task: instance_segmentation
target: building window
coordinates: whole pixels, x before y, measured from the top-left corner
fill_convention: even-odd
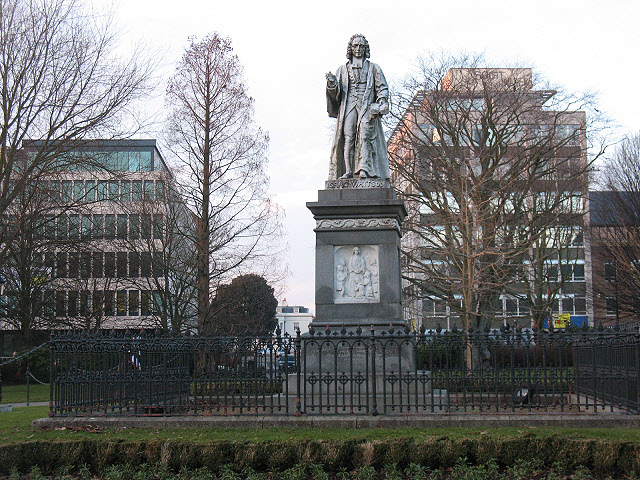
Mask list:
[[[104,239],[111,239],[115,238],[116,232],[116,218],[114,214],[109,214],[104,216]]]
[[[117,252],[116,257],[117,260],[116,269],[117,270],[116,275],[119,278],[127,278],[127,272],[128,256],[127,252]]]
[[[73,196],[73,182],[70,180],[66,180],[61,182],[62,188],[62,198],[63,202],[68,203],[72,202]]]
[[[93,239],[102,239],[104,236],[104,215],[96,214],[92,216],[92,220],[91,233]]]
[[[576,247],[584,247],[584,237],[582,232],[579,232],[572,237],[570,245]],[[581,210],[581,206],[577,206],[574,210]],[[581,198],[576,199],[581,202]]]
[[[141,239],[151,239],[152,221],[152,216],[149,214],[142,214],[141,217]]]
[[[74,181],[73,186],[73,196],[74,201],[78,202],[83,200],[85,197],[85,188],[84,181],[80,180],[78,181]]]
[[[67,308],[68,308],[67,312],[69,317],[76,317],[78,314],[78,291],[72,290],[68,292],[68,303]]]
[[[576,263],[574,264],[563,264],[560,266],[561,270],[562,278],[565,282],[576,282],[585,280],[585,271],[584,264],[580,263]]]
[[[508,315],[516,315],[518,314],[518,310],[517,299],[514,299],[508,298],[506,299],[505,300],[505,313]]]
[[[67,254],[64,252],[58,252],[56,255],[56,272],[55,276],[59,278],[65,278],[67,275]]]
[[[137,252],[129,252],[129,278],[136,278],[140,276],[140,254]]]
[[[562,313],[566,313],[573,314],[574,308],[574,299],[570,297],[564,297],[566,298],[562,298],[561,302],[562,306]]]
[[[155,196],[154,191],[154,181],[152,180],[145,180],[144,183],[144,198],[146,201],[150,201],[154,200]]]
[[[156,191],[155,189],[156,197],[156,201],[163,201],[164,199],[164,182],[162,181],[157,181],[156,184]]]
[[[54,292],[51,290],[45,290],[43,293],[43,313],[45,316],[49,316],[53,315],[54,311]]]
[[[85,201],[88,202],[95,202],[96,200],[96,192],[97,194],[96,181],[94,180],[89,180],[85,181]]]
[[[614,297],[606,297],[605,300],[606,315],[608,316],[612,316],[617,314],[617,299]]]
[[[56,238],[59,240],[63,240],[67,239],[68,233],[68,216],[64,215],[60,215],[57,219]]]
[[[129,316],[138,316],[139,296],[139,292],[136,290],[131,290],[127,293],[129,293],[128,304],[129,312]]]
[[[109,200],[114,201],[118,201],[119,199],[119,182],[117,181],[109,181]]]
[[[130,201],[131,199],[131,182],[127,180],[123,180],[122,182],[121,180],[120,191],[120,197],[121,201],[126,202]]]
[[[584,297],[574,297],[574,313],[577,315],[586,315],[586,298]]]
[[[504,298],[504,314],[511,317],[514,316],[526,316],[530,314],[530,309],[528,301],[523,299],[511,298]]]
[[[55,315],[58,317],[62,317],[66,316],[65,291],[60,290],[55,292]]]
[[[154,214],[153,217],[153,238],[156,239],[162,239],[163,237],[162,233],[163,229],[163,215],[161,214]]]
[[[163,265],[164,265],[162,253],[160,252],[154,252],[153,255],[153,276],[154,278],[158,278],[163,277]]]
[[[104,291],[94,291],[93,294],[92,311],[96,316],[100,316],[101,312],[104,307]]]
[[[98,182],[97,193],[97,200],[100,201],[106,201],[108,198],[108,181],[100,181]]]
[[[145,151],[133,152],[129,152],[129,171],[152,171],[152,157],[151,152]]]
[[[92,273],[93,277],[98,278],[102,278],[104,274],[103,267],[103,252],[92,252]]]
[[[107,316],[115,316],[115,291],[111,290],[107,290],[104,294],[104,314]]]
[[[140,267],[141,265],[140,274],[141,277],[151,277],[152,257],[151,252],[141,252],[141,258]]]
[[[135,214],[131,214],[129,217],[129,238],[133,240],[139,239],[140,235],[140,220],[139,215]]]
[[[79,315],[86,316],[91,310],[91,300],[90,291],[85,290],[80,293]]]
[[[68,278],[78,278],[79,274],[79,270],[80,256],[79,252],[69,252],[68,273]]]
[[[116,257],[115,252],[104,252],[104,277],[111,278],[115,277],[116,265]]]
[[[80,219],[79,215],[69,215],[69,238],[74,240],[80,238]]]
[[[82,252],[80,255],[80,278],[86,279],[91,277],[91,252]]]
[[[153,291],[153,313],[158,314],[162,314],[162,301],[161,292],[157,291]]]
[[[51,215],[45,216],[44,233],[45,239],[50,240],[54,240],[56,233],[56,228],[55,217]]]
[[[141,292],[140,307],[140,314],[143,316],[148,316],[152,314],[151,305],[151,291],[146,290]]]
[[[584,281],[585,279],[585,268],[584,264],[583,264],[578,263],[573,265],[573,281]]]
[[[132,201],[138,201],[142,200],[142,181],[132,181],[132,186],[131,197]]]
[[[580,125],[556,125],[556,139],[561,145],[574,146],[580,146]]]
[[[54,180],[53,180],[49,182],[49,198],[51,202],[55,204],[56,203],[60,202],[60,181]]]
[[[116,309],[117,316],[126,316],[127,312],[127,292],[128,291],[124,290],[117,291],[116,304]]]
[[[85,240],[89,239],[91,237],[92,227],[92,220],[91,215],[82,215],[81,220],[80,230],[81,238]]]
[[[445,302],[439,299],[424,299],[423,302],[423,309],[425,317],[441,316],[445,316],[447,311]]]
[[[604,262],[604,274],[605,280],[610,281],[616,281],[617,271],[615,264],[611,262]]]
[[[125,240],[127,239],[128,221],[128,216],[125,214],[118,214],[117,217],[117,238]]]

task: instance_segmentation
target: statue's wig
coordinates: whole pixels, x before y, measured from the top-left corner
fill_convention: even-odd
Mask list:
[[[370,56],[370,47],[368,42],[365,36],[361,34],[354,34],[350,39],[348,45],[346,57],[351,62],[353,54],[352,49],[352,44],[355,39],[359,37],[364,40],[365,46],[363,57],[364,59],[368,59]]]

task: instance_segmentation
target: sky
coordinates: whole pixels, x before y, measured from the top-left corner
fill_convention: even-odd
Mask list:
[[[279,301],[286,297],[288,305],[303,305],[315,312],[314,269],[315,222],[305,203],[317,200],[317,191],[323,188],[328,173],[329,151],[334,120],[327,118],[325,99],[325,73],[344,63],[347,43],[353,33],[363,33],[371,46],[371,60],[382,68],[390,84],[397,82],[412,71],[419,55],[432,51],[459,52],[483,52],[495,67],[517,62],[570,91],[592,91],[599,94],[599,108],[615,122],[623,134],[640,131],[640,27],[640,3],[636,0],[541,0],[532,3],[507,0],[388,1],[217,0],[87,0],[100,8],[111,7],[122,32],[122,40],[133,46],[141,42],[154,52],[160,62],[158,95],[148,103],[161,112],[164,88],[192,35],[201,38],[214,31],[229,38],[244,68],[246,84],[255,100],[255,120],[270,136],[269,163],[270,189],[272,197],[285,211],[283,243],[289,245],[281,261],[288,263],[290,275],[279,293]],[[146,138],[160,138],[160,125],[151,127],[141,135]]]

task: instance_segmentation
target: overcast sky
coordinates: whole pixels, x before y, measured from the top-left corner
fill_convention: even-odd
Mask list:
[[[317,200],[317,190],[323,188],[328,172],[330,138],[333,121],[327,118],[324,89],[326,71],[334,71],[344,61],[347,42],[353,33],[363,33],[371,45],[371,60],[380,65],[390,84],[406,75],[419,55],[427,51],[484,52],[495,67],[516,62],[529,66],[552,82],[573,91],[589,90],[599,92],[599,106],[626,132],[640,131],[640,56],[637,51],[640,46],[640,2],[636,0],[539,0],[532,2],[505,0],[390,1],[210,0],[122,0],[113,7],[127,42],[143,41],[162,56],[160,95],[186,45],[188,36],[202,37],[213,31],[231,38],[234,49],[245,69],[245,76],[251,95],[255,98],[257,123],[270,134],[269,172],[273,199],[285,210],[286,241],[290,247],[286,256],[291,273],[283,293],[290,305],[305,305],[314,312],[314,221],[304,203]],[[155,139],[160,133],[152,129],[144,135]],[[90,0],[102,7],[111,0]]]

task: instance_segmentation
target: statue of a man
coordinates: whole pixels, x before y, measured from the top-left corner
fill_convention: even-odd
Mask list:
[[[330,117],[338,118],[331,150],[329,179],[360,177],[389,179],[389,165],[386,143],[382,129],[381,116],[389,112],[388,87],[383,73],[379,66],[369,61],[370,51],[368,42],[362,34],[356,34],[351,37],[347,50],[347,63],[339,67],[335,75],[331,73],[326,74],[327,83],[326,92],[328,113]]]
[[[364,296],[363,280],[366,269],[366,262],[364,258],[361,254],[360,248],[356,246],[353,250],[353,252],[348,262],[348,287],[347,292],[348,296],[353,297]]]

